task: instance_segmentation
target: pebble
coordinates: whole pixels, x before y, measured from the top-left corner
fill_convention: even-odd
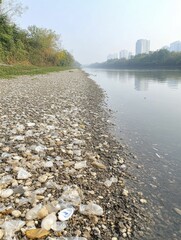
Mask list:
[[[147,202],[147,200],[145,199],[140,199],[140,201],[142,204],[146,204]]]
[[[3,239],[4,233],[4,232],[1,228],[0,230],[0,239]]]
[[[127,197],[129,193],[128,190],[124,189],[123,190],[122,194]]]
[[[20,168],[18,172],[17,179],[22,180],[24,180],[30,178],[32,176],[31,173],[30,173],[26,170],[22,168]]]
[[[39,182],[44,183],[47,181],[48,176],[47,175],[43,175],[39,177],[38,180]]]
[[[92,165],[97,168],[104,169],[105,171],[106,167],[103,163],[96,161],[95,161],[91,163],[93,164]]]
[[[175,208],[174,207],[175,212],[180,215],[181,215],[181,209]]]
[[[41,228],[36,228],[38,229],[32,229],[28,230],[25,232],[26,236],[30,239],[40,239],[44,238],[48,236],[50,232],[46,230]]]
[[[21,216],[21,212],[18,210],[13,210],[11,214],[15,217],[17,218]]]
[[[11,189],[5,189],[0,191],[0,195],[2,198],[6,198],[10,197],[13,193],[13,190]]]
[[[44,206],[38,211],[37,216],[38,219],[42,219],[46,217],[48,214],[49,213],[47,208]]]

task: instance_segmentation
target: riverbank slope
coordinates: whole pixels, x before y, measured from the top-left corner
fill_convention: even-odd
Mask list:
[[[48,239],[55,239],[59,236],[65,237],[80,236],[84,239],[119,239],[123,237],[127,239],[141,239],[148,231],[147,226],[148,220],[146,213],[146,201],[141,194],[132,193],[125,185],[126,180],[132,178],[127,171],[126,160],[131,157],[120,144],[110,134],[109,112],[105,105],[105,94],[94,81],[88,78],[86,74],[79,70],[70,70],[61,72],[34,76],[23,76],[8,80],[0,80],[1,87],[0,92],[0,136],[1,140],[0,147],[1,154],[0,158],[1,166],[0,179],[1,195],[0,222],[0,232],[5,239],[14,235],[13,230],[9,231],[8,224],[13,224],[17,239],[34,234],[38,237],[37,227],[41,229],[41,235],[53,237]],[[61,219],[59,211],[70,207],[74,208],[74,213],[63,226],[57,218]],[[46,232],[40,228],[47,228]],[[35,229],[30,231],[27,229]]]

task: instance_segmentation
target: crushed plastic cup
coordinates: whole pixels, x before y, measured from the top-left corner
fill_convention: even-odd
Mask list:
[[[75,210],[72,206],[71,208],[67,208],[62,210],[58,213],[58,219],[61,221],[65,221],[69,219],[69,217],[70,219],[73,214]]]
[[[81,204],[79,208],[80,213],[84,215],[95,215],[99,216],[103,215],[103,211],[102,207],[98,205],[93,203],[94,202],[91,202],[87,205],[85,205]]]

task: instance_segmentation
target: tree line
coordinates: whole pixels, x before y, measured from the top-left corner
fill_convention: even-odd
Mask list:
[[[42,66],[72,66],[75,62],[73,56],[69,52],[64,49],[61,49],[60,42],[60,36],[53,31],[49,29],[43,28],[39,28],[35,26],[31,26],[26,30],[19,28],[16,24],[12,22],[7,14],[3,12],[3,7],[0,10],[0,62],[10,64],[18,64]],[[2,5],[2,1],[0,0],[0,8]]]
[[[162,49],[154,52],[150,52],[149,54],[140,54],[135,56],[128,60],[124,59],[114,59],[101,63],[95,63],[90,65],[90,67],[103,68],[114,68],[118,69],[125,68],[181,68],[181,52],[170,52],[166,49]]]

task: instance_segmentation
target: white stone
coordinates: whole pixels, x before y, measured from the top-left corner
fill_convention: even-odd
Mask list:
[[[17,217],[17,218],[21,216],[21,212],[18,210],[13,210],[11,214],[15,217]]]
[[[2,198],[6,198],[10,197],[13,193],[13,190],[11,189],[5,189],[0,191],[0,195]]]
[[[30,178],[32,176],[29,172],[22,168],[20,168],[18,172],[17,179],[21,180],[20,179],[22,180]]]
[[[45,168],[49,168],[53,167],[53,162],[52,161],[49,161],[45,162],[44,166]]]
[[[123,190],[122,194],[125,196],[128,196],[128,192],[129,194],[128,190],[124,189]]]
[[[1,228],[0,230],[0,239],[3,239],[4,233],[4,232]]]
[[[146,204],[147,202],[147,200],[145,199],[140,199],[140,201],[142,204]]]
[[[47,175],[43,175],[39,177],[38,180],[38,181],[42,183],[46,182],[46,181],[48,177]]]
[[[86,161],[83,161],[75,163],[74,168],[76,169],[80,169],[88,167],[87,166],[87,162]]]
[[[32,122],[28,122],[27,125],[29,127],[34,127],[35,125],[36,124]]]

